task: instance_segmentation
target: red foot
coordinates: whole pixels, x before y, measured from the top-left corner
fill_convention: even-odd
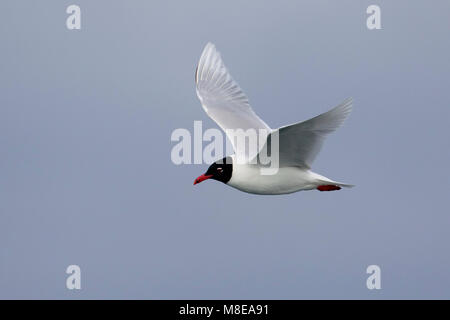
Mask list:
[[[341,188],[341,187],[334,185],[322,185],[317,187],[317,189],[320,191],[329,191],[340,190]]]

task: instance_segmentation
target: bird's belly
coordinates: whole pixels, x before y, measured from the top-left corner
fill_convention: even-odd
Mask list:
[[[260,168],[256,166],[238,165],[233,165],[233,176],[228,183],[228,185],[245,192],[257,194],[285,194],[303,190],[310,190],[316,188],[317,184],[315,184],[309,171],[294,167],[280,168],[276,174],[270,175],[265,175],[261,174]]]

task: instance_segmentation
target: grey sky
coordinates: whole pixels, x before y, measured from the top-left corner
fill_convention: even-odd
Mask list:
[[[449,1],[301,1],[23,1],[3,0],[0,4],[0,150],[0,298],[386,298],[450,298],[449,214],[448,197],[450,188],[449,163],[450,42]],[[193,128],[193,120],[202,120],[204,128],[217,127],[204,113],[194,91],[194,70],[201,51],[208,40],[215,43],[235,79],[247,94],[254,109],[272,128],[309,118],[333,107],[349,96],[355,98],[354,111],[343,127],[330,136],[312,169],[333,179],[356,184],[356,188],[326,193],[311,191],[282,196],[259,196],[246,194],[211,180],[194,187],[193,179],[206,170],[207,165],[175,165],[170,161],[171,133],[176,128]],[[82,267],[82,291],[67,291],[65,268],[72,263]],[[82,30],[70,31],[65,27],[66,7],[75,3],[82,9]],[[382,269],[382,290],[366,289],[366,266],[377,263]],[[382,30],[367,30],[365,9],[372,3],[381,6]]]

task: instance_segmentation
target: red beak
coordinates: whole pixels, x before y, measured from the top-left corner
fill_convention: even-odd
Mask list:
[[[193,183],[194,185],[199,183],[203,181],[211,178],[212,177],[214,176],[212,175],[206,175],[204,174],[195,179],[194,183]]]

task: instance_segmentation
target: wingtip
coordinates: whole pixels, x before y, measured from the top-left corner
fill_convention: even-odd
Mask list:
[[[354,97],[349,97],[345,99],[342,103],[342,105],[346,105],[351,104],[349,105],[353,104],[354,99],[352,98]]]
[[[215,47],[213,43],[209,41],[208,41],[204,47],[199,60],[196,67],[195,74],[195,81],[196,85],[198,83],[199,69],[199,68],[202,63],[202,60],[204,63],[205,57],[207,57],[213,49],[214,51],[215,49]]]
[[[345,113],[350,113],[352,111],[353,107],[353,97],[348,97],[350,98],[345,99],[341,104],[336,107],[336,109],[340,109],[341,110]]]
[[[215,51],[216,49],[215,45],[212,42],[208,41],[204,48],[203,53],[205,54],[206,52]]]
[[[345,104],[349,105],[351,109],[353,106],[354,101],[353,97],[349,97],[345,100]]]

